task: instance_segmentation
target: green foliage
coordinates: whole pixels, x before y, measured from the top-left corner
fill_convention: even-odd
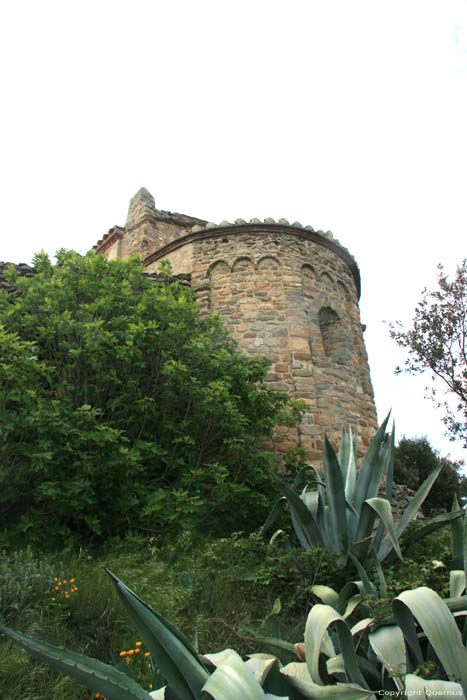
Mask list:
[[[426,395],[436,401],[438,407],[443,406],[445,413],[444,422],[452,439],[461,438],[467,447],[467,358],[466,354],[467,328],[466,324],[467,304],[467,258],[457,268],[454,280],[450,281],[445,273],[442,265],[438,266],[438,288],[433,291],[423,290],[422,299],[415,309],[413,323],[410,329],[405,330],[400,322],[391,325],[391,336],[399,346],[409,353],[403,369],[397,368],[396,373],[403,371],[415,374],[430,372],[435,383]],[[455,409],[448,401],[438,402],[438,382],[449,396],[456,401]]]
[[[161,544],[156,537],[148,538],[136,533],[125,538],[109,540],[103,548],[36,555],[32,553],[4,553],[0,560],[0,572],[6,571],[12,604],[0,609],[3,623],[24,633],[110,663],[117,663],[123,650],[134,649],[139,638],[123,613],[115,595],[111,594],[102,566],[119,571],[123,580],[132,580],[134,588],[148,604],[186,633],[189,639],[197,639],[201,650],[214,650],[231,647],[243,655],[261,651],[272,653],[285,664],[294,660],[293,644],[287,642],[287,649],[256,641],[258,637],[297,641],[302,639],[304,620],[311,606],[317,602],[317,586],[332,586],[340,592],[347,582],[346,570],[337,566],[335,554],[316,547],[307,552],[286,551],[279,544],[283,536],[270,545],[262,537],[237,533],[225,538],[211,539],[185,531],[179,536]],[[378,616],[380,621],[391,612],[391,599],[407,588],[428,586],[444,597],[449,595],[448,567],[450,559],[449,527],[440,533],[431,534],[411,547],[403,562],[386,566],[387,598],[365,596],[365,606],[361,602],[351,623],[365,616]],[[77,686],[76,682],[31,659],[24,651],[0,636],[0,696],[13,700],[36,700],[50,698],[57,700],[89,700],[90,692]],[[69,581],[73,577],[78,591],[53,609],[45,593],[54,579]],[[148,668],[139,669],[142,660],[134,655],[123,658],[130,659],[128,667],[146,689],[152,678]],[[370,571],[371,582],[378,586],[377,574]],[[408,527],[409,535],[421,526],[413,523]],[[432,560],[442,560],[447,568],[433,564]],[[351,596],[359,591],[353,586]],[[28,589],[32,579],[34,591]],[[34,577],[41,570],[41,578]]]
[[[158,284],[145,277],[138,259],[106,261],[103,257],[59,251],[55,267],[43,253],[35,257],[36,276],[16,279],[17,294],[0,294],[0,526],[7,542],[13,537],[53,544],[72,536],[100,539],[136,529],[161,533],[170,528],[208,528],[217,533],[257,525],[266,509],[273,455],[261,447],[261,440],[285,414],[299,415],[286,396],[261,386],[269,363],[263,358],[248,358],[238,352],[218,318],[201,319],[191,291],[167,279]]]
[[[312,697],[358,699],[374,694],[413,692],[426,689],[427,694],[467,694],[467,650],[455,617],[441,598],[427,586],[405,591],[392,600],[392,616],[384,618],[384,611],[378,611],[377,601],[372,606],[381,619],[367,617],[369,598],[362,595],[358,585],[348,583],[340,595],[330,587],[319,586],[318,594],[324,602],[314,605],[309,612],[305,627],[304,642],[296,644],[268,639],[262,641],[297,654],[298,659],[282,666],[274,656],[253,653],[246,662],[232,649],[201,656],[195,647],[174,626],[153,610],[111,573],[107,571],[119,598],[137,631],[140,641],[149,651],[155,689],[149,694],[137,681],[122,661],[110,665],[89,657],[77,654],[4,627],[0,629],[9,638],[35,656],[84,684],[94,692],[104,693],[109,700],[153,699],[170,700],[201,700],[206,692],[215,700],[257,700],[284,697],[296,700]],[[463,578],[458,594],[464,594],[454,600],[456,611],[467,610],[464,572],[458,572]],[[352,596],[352,585],[360,592]],[[137,653],[132,649],[122,655]]]
[[[423,504],[423,512],[427,515],[440,511],[450,510],[452,503],[453,495],[456,494],[459,500],[467,496],[467,479],[461,472],[463,461],[453,461],[446,457],[441,457],[437,451],[433,449],[426,437],[409,439],[404,437],[399,442],[395,449],[394,460],[394,481],[399,484],[404,484],[415,491],[434,468],[441,467],[440,477],[436,480]]]
[[[278,662],[272,657],[266,658],[261,655],[244,662],[238,654],[230,650],[201,657],[191,643],[174,627],[142,601],[109,571],[107,571],[121,602],[136,628],[141,639],[149,650],[155,679],[160,677],[165,684],[149,695],[125,669],[120,669],[92,658],[69,651],[1,626],[0,631],[37,658],[68,674],[95,692],[102,693],[110,700],[125,700],[154,698],[184,700],[201,700],[206,692],[215,700],[236,700],[240,697],[250,700],[272,700],[285,691],[288,697],[300,700],[305,697],[300,691],[300,675],[289,666],[281,673]],[[349,700],[366,697],[370,692],[351,683],[340,687]],[[335,697],[335,689],[328,685],[323,690],[325,697]],[[315,687],[314,679],[306,683]]]

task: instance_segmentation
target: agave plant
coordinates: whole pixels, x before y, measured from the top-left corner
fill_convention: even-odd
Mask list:
[[[317,697],[311,692],[312,685],[336,683],[345,678],[351,679],[361,687],[370,688],[374,695],[417,695],[422,697],[447,696],[467,697],[467,651],[465,647],[465,628],[463,639],[456,622],[456,616],[467,614],[467,597],[465,593],[465,576],[463,571],[451,571],[450,599],[444,601],[431,589],[424,587],[402,592],[392,603],[393,614],[377,624],[371,617],[362,617],[361,612],[366,610],[360,594],[365,590],[360,582],[348,582],[339,594],[328,586],[314,586],[314,593],[324,602],[313,606],[307,618],[304,643],[300,645],[289,645],[281,640],[256,638],[258,642],[291,650],[298,647],[302,663],[296,661],[280,669],[306,697]],[[423,671],[429,661],[435,662],[440,673],[448,679],[423,679]]]
[[[355,597],[351,595],[351,584],[340,595],[325,586],[315,591],[328,603],[314,605],[308,616],[303,643],[281,645],[297,652],[298,659],[282,667],[276,658],[268,654],[253,654],[245,661],[234,651],[229,649],[202,657],[183,635],[142,601],[111,573],[107,571],[128,614],[150,652],[152,667],[157,677],[164,679],[162,686],[151,692],[145,691],[128,673],[94,659],[70,652],[2,627],[1,631],[32,654],[71,676],[110,700],[201,700],[208,697],[218,700],[356,700],[376,695],[416,692],[423,697],[455,695],[464,700],[467,695],[467,651],[455,619],[443,600],[432,590],[424,588],[404,592],[393,601],[393,616],[378,625],[368,616],[350,624],[356,610]],[[442,667],[449,680],[426,680],[412,672],[434,657]],[[451,594],[465,592],[465,577],[462,571],[451,577]],[[464,616],[467,611],[467,595],[462,595],[451,601],[451,606]],[[345,612],[339,609],[345,603]]]
[[[301,693],[299,677],[295,678],[293,669],[282,669],[275,657],[263,654],[253,655],[244,662],[234,650],[225,650],[221,653],[204,656],[200,656],[191,643],[179,631],[142,601],[115,576],[107,570],[109,576],[125,609],[149,651],[155,679],[164,678],[164,685],[151,692],[144,689],[129,675],[128,668],[124,671],[95,659],[59,648],[2,626],[0,631],[40,660],[69,675],[109,700],[201,700],[207,697],[219,700],[303,700],[309,697],[330,698],[341,697],[345,700],[357,700],[370,696],[372,691],[353,682],[327,686],[307,680],[307,690]]]
[[[372,441],[358,471],[357,469],[356,442],[350,431],[343,430],[338,457],[326,437],[323,453],[324,481],[314,467],[306,467],[299,472],[292,487],[277,479],[283,497],[276,503],[261,530],[263,536],[270,530],[283,508],[288,504],[295,532],[303,549],[308,550],[317,545],[339,553],[338,563],[344,566],[354,565],[362,576],[366,573],[361,565],[368,561],[375,563],[382,577],[381,562],[386,559],[401,558],[400,539],[410,521],[415,518],[442,467],[433,470],[414,495],[398,523],[394,523],[391,508],[395,438],[393,428],[390,438],[385,437],[389,414]],[[406,547],[450,521],[460,517],[463,513],[459,511],[435,517],[404,542]],[[299,496],[297,490],[310,470],[314,476],[314,484],[311,489],[307,484]],[[378,496],[385,482],[385,497]]]
[[[461,511],[456,494],[453,499],[452,513],[462,516],[463,514],[463,520],[456,518],[451,524],[451,548],[453,564],[453,568],[459,570],[464,570],[467,578],[467,511]]]

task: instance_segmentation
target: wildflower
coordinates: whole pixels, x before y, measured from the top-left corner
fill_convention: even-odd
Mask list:
[[[57,582],[58,580],[58,578],[56,577],[54,577],[54,582]]]
[[[76,582],[75,581],[75,578],[71,578],[69,582],[72,583]]]
[[[142,642],[141,641],[137,641],[135,645],[136,647],[140,647],[142,644]]]
[[[121,651],[119,655],[121,656],[119,657],[124,657],[126,655],[126,651]]]
[[[52,596],[51,601],[55,601],[56,600],[54,596],[53,598]]]
[[[130,656],[131,655],[134,653],[134,649],[133,651],[132,649],[127,652]]]
[[[138,654],[141,650],[140,648],[136,648],[134,651],[135,654]]]
[[[65,596],[67,598],[69,598],[69,594],[67,592]]]
[[[152,687],[152,684],[149,684],[149,689],[152,689],[153,685]]]
[[[127,656],[125,660],[127,664],[128,663],[129,665],[130,661],[130,658]]]
[[[150,652],[145,652],[144,655],[144,657],[148,657],[150,656]]]

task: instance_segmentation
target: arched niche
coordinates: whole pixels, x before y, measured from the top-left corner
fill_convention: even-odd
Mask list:
[[[343,363],[351,359],[352,353],[347,333],[341,319],[334,309],[328,306],[323,306],[319,312],[319,326],[325,355],[332,361],[339,363]]]
[[[308,264],[304,264],[301,268],[301,279],[303,291],[306,296],[311,296],[316,282],[316,275],[313,267]]]
[[[330,288],[334,285],[334,281],[330,274],[327,272],[322,272],[319,278],[319,283],[326,286]]]
[[[279,261],[275,258],[271,256],[265,256],[258,261],[257,266],[257,270],[261,272],[262,271],[276,270],[280,268]]]
[[[222,261],[217,261],[213,263],[209,269],[208,274],[209,279],[212,280],[217,279],[222,276],[228,275],[230,272],[230,268],[226,262],[221,260]]]
[[[220,260],[212,264],[208,272],[210,292],[209,297],[209,308],[211,312],[221,312],[227,301],[226,296],[230,296],[230,281],[231,273],[229,265],[224,261]]]
[[[253,263],[250,257],[239,257],[234,263],[232,267],[232,273],[238,275],[246,274],[250,274],[253,270]]]

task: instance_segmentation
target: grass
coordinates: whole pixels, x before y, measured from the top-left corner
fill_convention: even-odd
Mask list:
[[[312,583],[326,584],[338,589],[344,584],[347,575],[336,567],[334,558],[318,549],[306,554],[297,552],[294,560],[285,552],[272,550],[256,536],[234,535],[227,539],[195,541],[188,532],[176,541],[162,544],[140,538],[129,537],[124,541],[112,542],[99,551],[69,550],[53,554],[34,553],[30,550],[0,555],[0,611],[2,623],[28,634],[109,663],[123,662],[129,657],[129,668],[137,671],[144,685],[150,682],[149,675],[145,678],[144,651],[120,658],[120,651],[136,650],[136,633],[126,616],[104,571],[104,565],[111,570],[144,600],[198,644],[201,652],[216,651],[230,646],[243,654],[261,650],[252,642],[249,630],[253,627],[263,636],[278,636],[293,642],[301,641],[307,613],[314,600],[311,590]],[[17,646],[0,637],[0,696],[13,700],[89,700],[93,694],[72,680],[35,661]],[[424,583],[440,590],[446,586],[447,576],[443,570],[433,570],[430,559],[441,559],[446,553],[446,538],[434,538],[414,553],[414,558],[389,573],[388,587],[393,595],[400,590]],[[296,567],[297,558],[301,573]]]

